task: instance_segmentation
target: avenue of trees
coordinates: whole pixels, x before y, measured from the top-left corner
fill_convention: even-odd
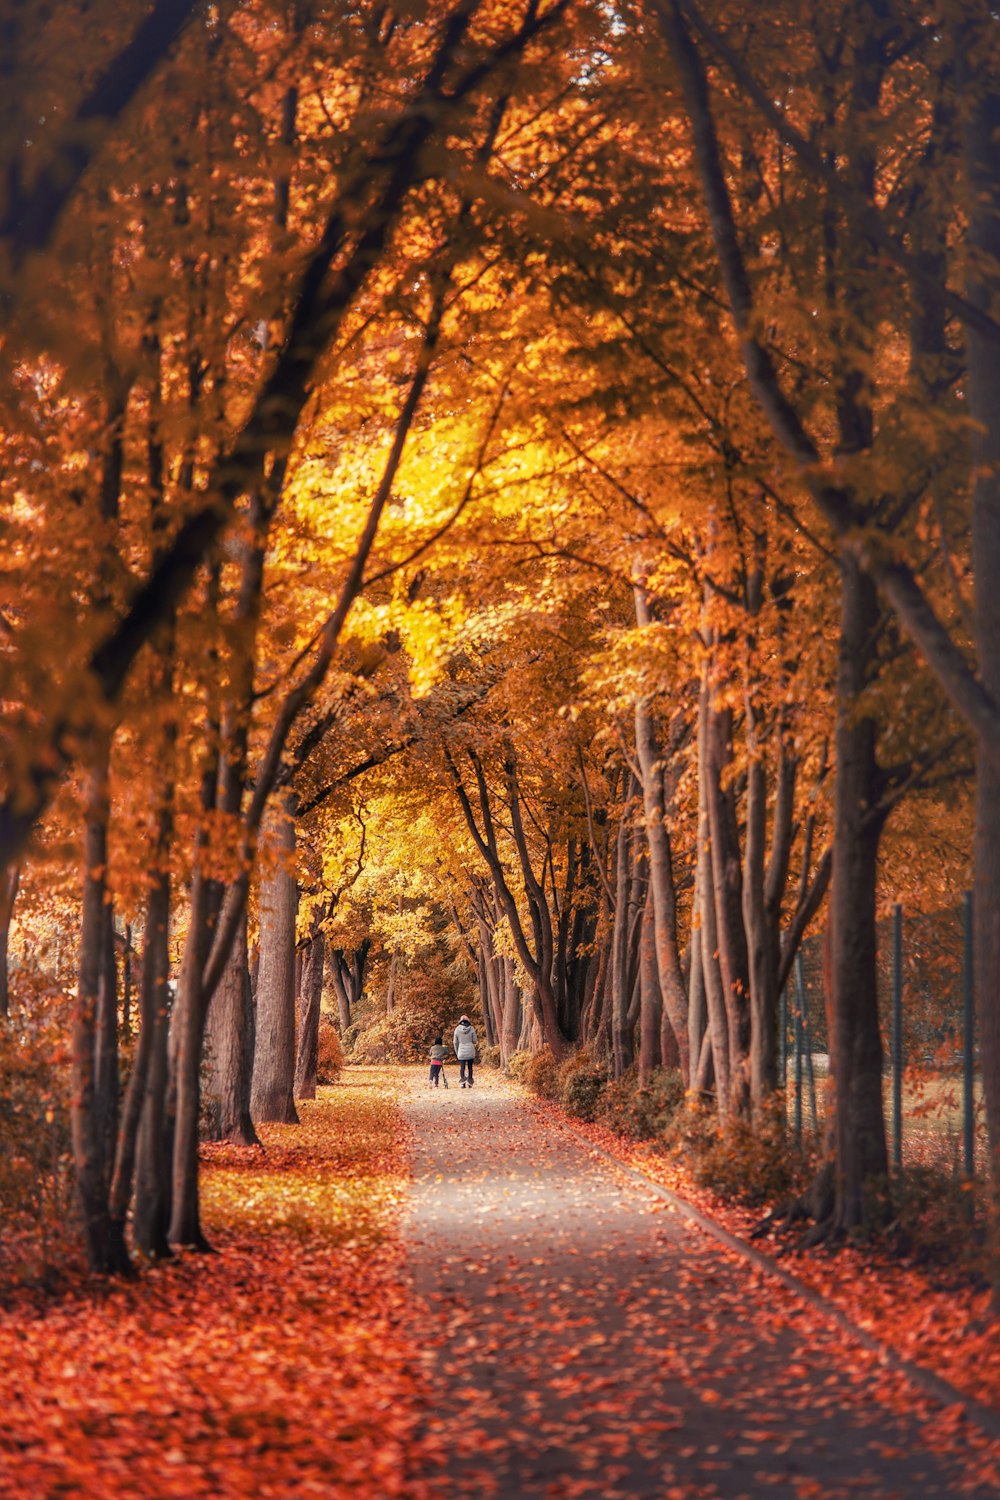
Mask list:
[[[198,1133],[247,1142],[314,1093],[323,986],[345,1033],[366,985],[389,1012],[433,922],[476,982],[489,1046],[592,1050],[616,1074],[672,1067],[729,1122],[763,1119],[777,1085],[779,999],[806,933],[821,931],[833,1092],[825,1160],[808,1207],[830,1233],[858,1228],[887,1169],[875,928],[887,891],[942,905],[972,881],[977,1025],[995,1195],[1000,1191],[1000,106],[1000,24],[986,1],[778,0],[764,12],[721,0],[260,0],[83,6],[64,0],[5,21],[0,180],[0,700],[0,1009],[13,1029],[34,1005],[67,1008],[73,1165],[91,1267],[114,1272],[175,1246],[199,1246]]]

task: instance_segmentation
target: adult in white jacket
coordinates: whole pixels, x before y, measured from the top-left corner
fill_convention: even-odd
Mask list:
[[[473,1070],[477,1041],[477,1034],[466,1015],[462,1015],[454,1033],[453,1042],[455,1054],[459,1062],[461,1088],[474,1086]]]

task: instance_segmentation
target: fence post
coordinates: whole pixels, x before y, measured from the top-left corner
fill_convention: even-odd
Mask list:
[[[902,1008],[903,981],[902,974],[903,936],[903,906],[897,902],[894,907],[893,918],[893,987],[892,1020],[893,1120],[893,1165],[898,1172],[902,1170],[902,1083],[903,1063]]]
[[[972,1179],[975,1171],[974,1145],[974,1029],[973,934],[973,898],[971,892],[966,892],[963,901],[963,980],[964,1002],[963,1073],[963,1115],[964,1171],[967,1179]]]
[[[796,978],[801,1015],[805,1057],[805,1065],[809,1083],[811,1114],[814,1133],[818,1133],[818,1118],[817,1099],[813,1059],[813,1045],[806,1001],[803,966],[801,952],[796,956]]]
[[[794,1024],[795,1067],[794,1071],[795,1085],[794,1127],[797,1141],[801,1141],[802,1129],[803,1033],[803,1008],[804,998],[801,971],[801,955],[796,958],[796,998]]]

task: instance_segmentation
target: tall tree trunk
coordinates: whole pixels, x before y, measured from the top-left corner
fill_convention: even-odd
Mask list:
[[[707,1002],[702,961],[702,948],[700,928],[693,925],[700,922],[699,885],[697,876],[698,860],[696,855],[696,870],[694,899],[692,907],[692,930],[688,948],[687,985],[688,1039],[687,1047],[691,1070],[690,1088],[697,1088],[697,1068],[708,1027]]]
[[[509,957],[501,957],[503,1019],[500,1039],[502,1064],[505,1064],[517,1049],[522,1015],[522,1002],[521,993],[517,983],[514,963]]]
[[[326,945],[323,930],[317,930],[311,938],[304,954],[298,1002],[296,1062],[294,1084],[294,1094],[296,1099],[315,1099],[317,1083],[319,1028]]]
[[[640,698],[635,708],[635,742],[641,777],[653,905],[654,937],[659,992],[662,998],[662,1013],[678,1048],[680,1065],[686,1088],[690,1083],[690,1061],[687,1016],[687,997],[681,968],[677,932],[677,907],[662,756],[648,702]],[[645,586],[636,581],[633,590],[637,624],[641,627],[649,625],[651,617]]]
[[[198,1154],[200,1115],[200,1076],[208,998],[201,983],[211,943],[213,884],[197,869],[192,884],[189,927],[181,971],[178,998],[171,1029],[171,1070],[167,1105],[168,1133],[172,1132],[171,1202],[168,1235],[170,1244],[203,1250],[209,1248],[201,1230],[198,1187]]]
[[[719,965],[717,928],[712,863],[709,809],[709,760],[708,743],[710,719],[708,665],[706,660],[703,670],[699,702],[698,738],[698,790],[699,800],[696,884],[696,907],[692,925],[700,944],[700,973],[705,995],[708,1030],[710,1035],[717,1100],[720,1116],[726,1118],[729,1112],[730,1069],[729,1060],[729,1031],[723,983]],[[692,962],[692,977],[697,969]]]
[[[337,1001],[339,1022],[341,1035],[345,1033],[352,1023],[349,969],[340,950],[331,949],[329,959],[334,992]],[[387,1013],[389,1013],[388,1001],[392,999],[392,992],[395,982],[392,970],[396,959],[394,954],[390,962],[389,985],[387,996]]]
[[[758,1112],[777,1087],[777,1052],[778,1006],[776,959],[765,899],[766,771],[761,759],[751,759],[747,779],[745,870],[742,895],[744,924],[747,942],[749,970],[751,1034],[750,1051],[750,1083],[752,1108]]]
[[[735,799],[731,784],[725,784],[732,760],[732,710],[716,710],[709,705],[707,722],[706,791],[711,850],[710,871],[716,921],[716,937],[727,1022],[729,1075],[727,1115],[746,1116],[750,1103],[750,985],[746,938],[743,922],[742,869]]]
[[[110,1087],[117,1091],[117,1074],[112,1083],[109,1077],[108,995],[106,883],[108,844],[110,738],[103,737],[87,779],[82,912],[77,995],[73,1013],[71,1058],[72,1062],[71,1127],[76,1189],[81,1212],[88,1263],[92,1271],[105,1274],[131,1269],[123,1237],[112,1221],[108,1205],[109,1170],[107,1129],[110,1107],[107,1095]]]
[[[223,976],[212,998],[207,1015],[205,1048],[208,1066],[205,1095],[208,1119],[207,1134],[209,1139],[232,1142],[243,1145],[260,1145],[250,1111],[251,1085],[255,1047],[255,1018],[249,966],[247,918],[245,910],[237,929]]]
[[[644,906],[641,933],[640,961],[641,987],[639,1066],[639,1085],[646,1086],[653,1070],[661,1064],[661,1026],[663,1011],[657,965],[653,887],[650,881]]]
[[[852,1230],[864,1222],[869,1186],[888,1174],[882,1092],[882,1047],[878,1021],[876,911],[877,857],[883,818],[876,811],[881,789],[876,753],[876,726],[871,716],[858,714],[858,701],[869,682],[869,660],[878,612],[874,585],[847,548],[841,552],[842,604],[838,664],[835,817],[831,910],[831,1056],[836,1112],[836,1196],[834,1228]]]
[[[140,1037],[121,1128],[112,1197],[115,1212],[124,1221],[134,1174],[133,1243],[147,1257],[161,1258],[170,1254],[167,1236],[170,1215],[172,1138],[168,1132],[166,1116],[170,1014],[169,969],[169,937],[172,891],[170,857],[174,828],[176,722],[170,717],[164,728],[164,773],[157,816],[155,846],[145,913],[140,990]],[[158,641],[159,656],[154,671],[153,691],[164,702],[172,694],[174,641],[172,623]]]
[[[628,772],[626,778],[623,808],[616,843],[615,886],[615,902],[610,973],[610,1038],[613,1077],[621,1077],[632,1062],[631,1040],[628,1031],[628,1010],[630,998],[629,940],[631,911],[629,898],[632,887],[632,865],[635,855],[631,824],[635,785],[634,777]]]
[[[21,867],[15,864],[0,873],[0,1017],[5,1018],[10,1015],[9,966],[9,945],[10,931],[20,879]]]
[[[168,1165],[163,1126],[169,998],[167,989],[170,876],[164,867],[154,872],[147,897],[140,988],[139,1036],[121,1119],[110,1201],[111,1213],[123,1236],[135,1178],[135,1209],[133,1219],[133,1238],[137,1248],[148,1257],[167,1254],[165,1201]],[[161,851],[164,833],[161,810]]]
[[[120,1078],[119,1067],[119,1031],[117,969],[115,954],[113,908],[107,895],[103,906],[101,970],[96,1017],[95,1096],[96,1110],[102,1141],[101,1153],[104,1166],[106,1192],[110,1189],[118,1135]]]
[[[162,1258],[170,1254],[168,1235],[170,1217],[172,1137],[167,1125],[168,1057],[170,1023],[169,974],[170,876],[164,871],[159,885],[150,893],[143,953],[143,993],[152,992],[153,1032],[137,1142],[133,1238],[136,1248],[149,1257]]]
[[[971,327],[967,331],[969,413],[972,427],[973,510],[972,515],[972,559],[975,582],[975,637],[981,681],[995,702],[1000,702],[1000,410],[997,401],[1000,384],[1000,348]],[[974,860],[974,964],[978,1034],[988,1139],[995,1225],[1000,1223],[1000,770],[982,742],[978,747]],[[995,317],[1000,297],[1000,98],[984,60],[996,54],[980,40],[969,52],[966,65],[973,74],[964,80],[968,108],[964,142],[969,222],[969,300]],[[1000,1268],[995,1277],[995,1300],[1000,1304]],[[983,23],[995,30],[995,19]]]
[[[293,814],[287,799],[277,821],[276,847],[281,860],[261,886],[260,965],[258,978],[256,1040],[251,1101],[251,1112],[255,1121],[299,1123],[294,1101],[295,1050],[295,928],[297,905],[297,885],[291,862],[295,847],[295,827]]]

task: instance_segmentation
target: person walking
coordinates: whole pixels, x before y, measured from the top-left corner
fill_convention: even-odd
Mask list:
[[[442,1082],[446,1090],[449,1086],[444,1071],[444,1065],[446,1050],[443,1044],[443,1035],[438,1035],[430,1049],[429,1057],[430,1067],[430,1085],[437,1087]]]
[[[474,1083],[473,1070],[477,1040],[477,1035],[467,1016],[462,1015],[454,1033],[453,1042],[455,1054],[459,1061],[461,1088],[472,1087]]]

